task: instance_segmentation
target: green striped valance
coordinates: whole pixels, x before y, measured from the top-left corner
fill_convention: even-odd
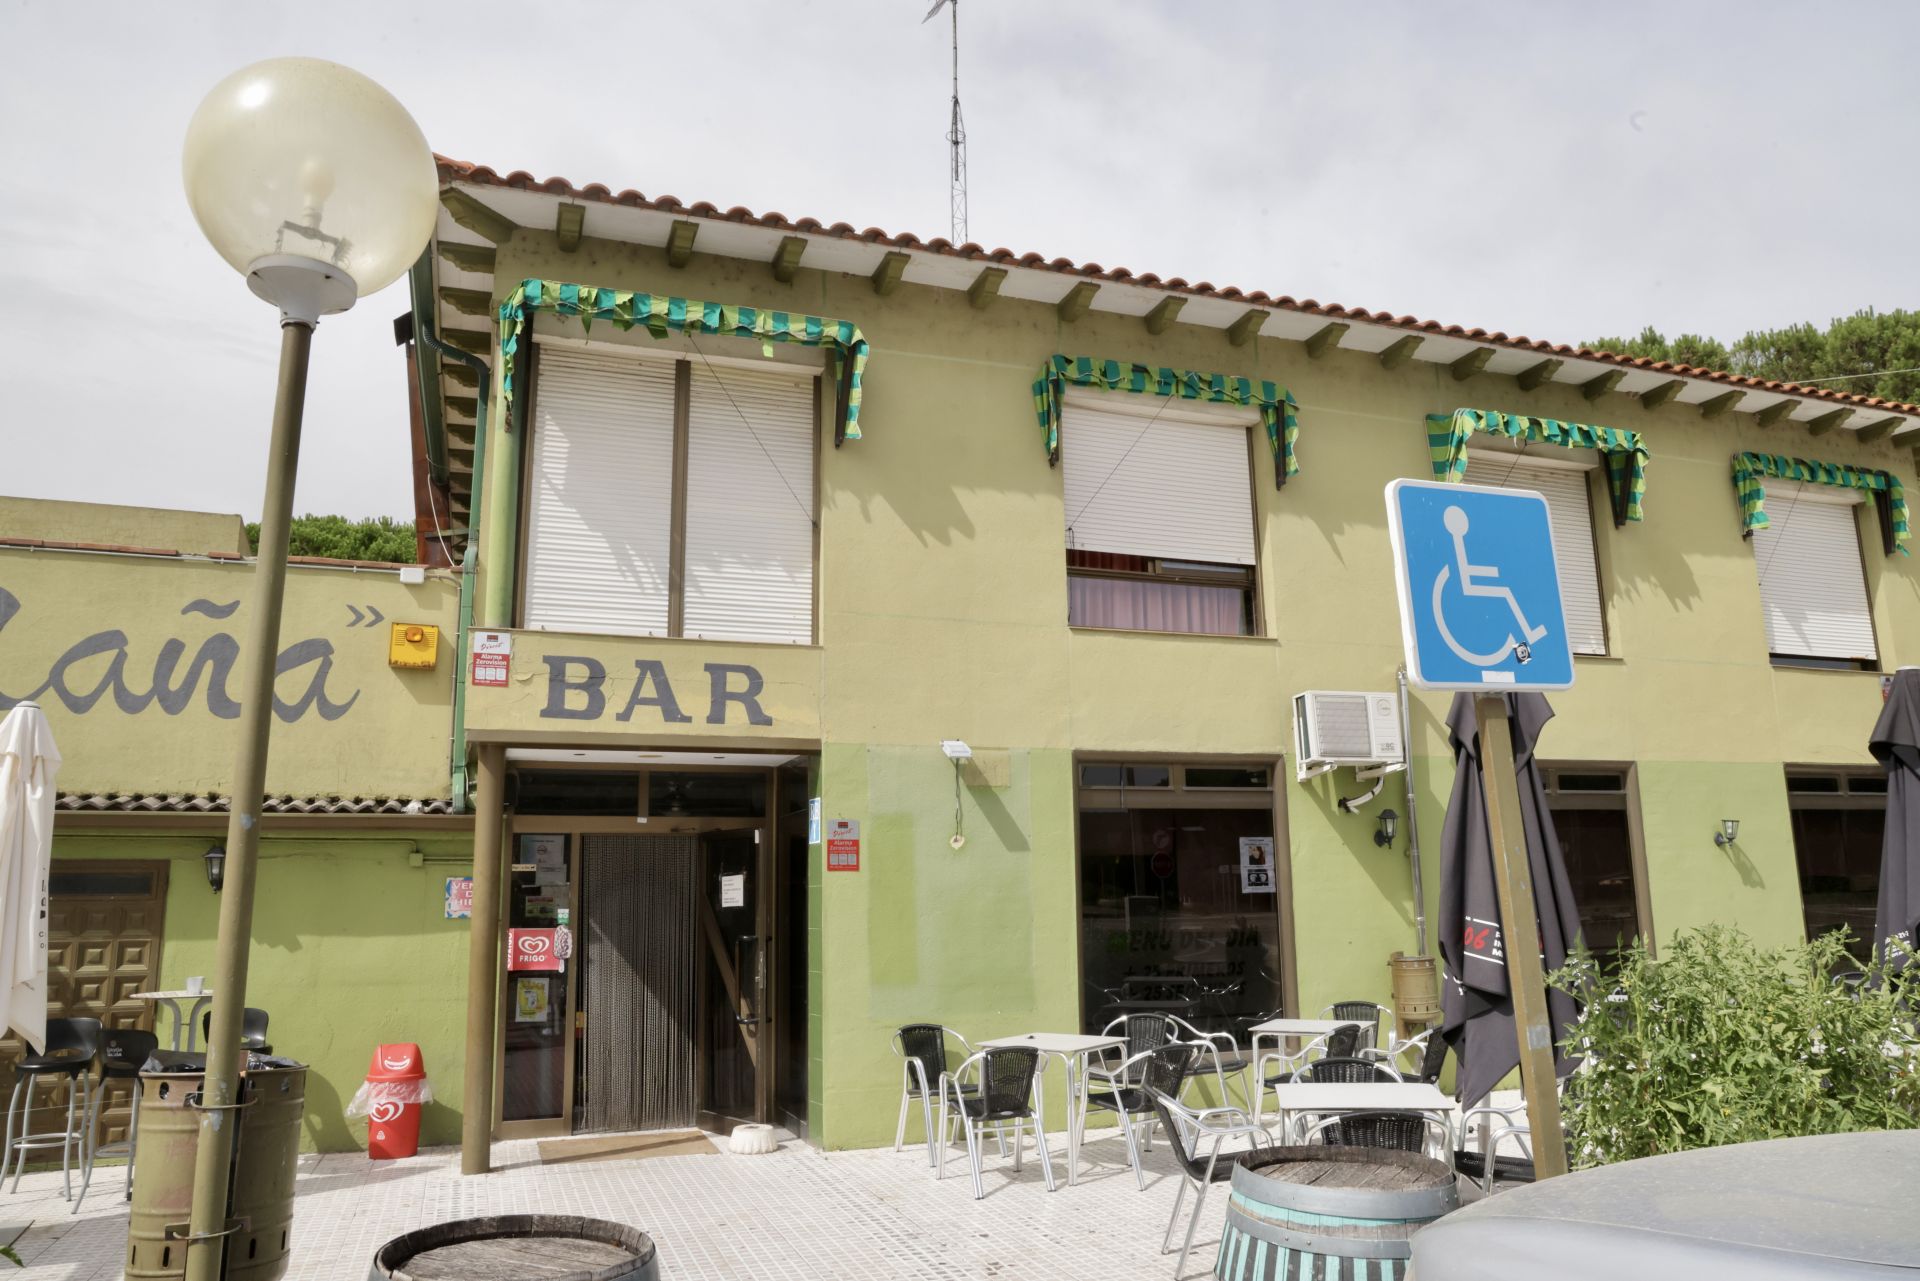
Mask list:
[[[1754,452],[1741,452],[1732,457],[1732,476],[1741,504],[1743,527],[1746,531],[1769,527],[1762,477],[1856,489],[1872,494],[1880,511],[1884,547],[1889,556],[1897,549],[1906,556],[1909,535],[1908,512],[1901,481],[1890,472]]]
[[[524,280],[498,309],[503,401],[510,407],[514,393],[513,376],[520,335],[528,312],[543,310],[579,319],[585,329],[595,320],[607,320],[624,331],[641,325],[659,339],[674,331],[758,339],[767,355],[775,342],[795,342],[829,349],[837,391],[835,442],[860,439],[859,418],[862,378],[870,347],[859,329],[850,322],[777,310],[699,301],[661,295],[529,278]]]
[[[1437,480],[1460,481],[1467,471],[1467,439],[1477,431],[1521,441],[1538,441],[1572,449],[1598,450],[1606,467],[1615,523],[1642,522],[1646,464],[1650,455],[1639,432],[1501,412],[1461,408],[1449,414],[1428,414],[1426,419],[1433,470]]]
[[[1258,381],[1242,377],[1055,354],[1051,356],[1032,385],[1035,409],[1050,464],[1058,463],[1060,452],[1060,405],[1065,384],[1257,408],[1274,454],[1276,488],[1300,470],[1295,456],[1298,431],[1297,404],[1287,390],[1270,381]]]

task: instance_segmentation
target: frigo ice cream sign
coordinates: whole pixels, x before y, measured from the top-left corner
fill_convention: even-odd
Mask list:
[[[252,565],[91,554],[0,551],[0,711],[29,698],[46,711],[64,755],[62,790],[224,792],[238,723]],[[392,622],[451,624],[455,599],[451,582],[401,585],[392,573],[296,568],[289,575],[276,665],[269,789],[308,795],[400,795],[424,797],[445,794],[453,670],[397,671],[386,663]]]

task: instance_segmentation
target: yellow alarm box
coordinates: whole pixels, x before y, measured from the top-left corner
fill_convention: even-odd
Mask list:
[[[437,664],[439,636],[439,627],[433,625],[395,622],[391,624],[389,659],[389,667],[405,669],[433,669]]]

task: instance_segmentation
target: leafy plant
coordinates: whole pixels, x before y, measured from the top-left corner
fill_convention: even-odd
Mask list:
[[[1851,966],[1843,931],[1781,949],[1763,949],[1736,928],[1715,925],[1677,934],[1656,962],[1638,942],[1605,969],[1584,953],[1548,978],[1551,984],[1586,1003],[1564,1044],[1584,1060],[1562,1093],[1571,1160],[1580,1167],[1688,1149],[1792,1136],[1920,1126],[1920,1049],[1913,1012],[1920,1001],[1920,972],[1873,971],[1856,987],[1828,977]]]
[[[1834,320],[1824,328],[1805,322],[1777,329],[1750,331],[1730,344],[1696,334],[1682,334],[1670,339],[1651,325],[1635,337],[1613,336],[1587,340],[1583,346],[1649,359],[1672,361],[1770,380],[1788,381],[1833,380],[1827,384],[1835,390],[1910,402],[1920,398],[1920,311],[1864,309]]]
[[[307,515],[292,518],[289,534],[289,555],[407,564],[415,562],[417,552],[414,526],[386,516],[353,521],[338,515]],[[257,521],[246,526],[250,547],[257,552],[260,532]]]

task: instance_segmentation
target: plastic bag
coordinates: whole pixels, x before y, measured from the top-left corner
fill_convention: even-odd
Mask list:
[[[368,1116],[375,1106],[384,1103],[409,1104],[425,1104],[433,1101],[433,1092],[429,1080],[423,1078],[416,1080],[385,1082],[368,1081],[363,1083],[346,1106],[345,1114],[350,1117]]]

